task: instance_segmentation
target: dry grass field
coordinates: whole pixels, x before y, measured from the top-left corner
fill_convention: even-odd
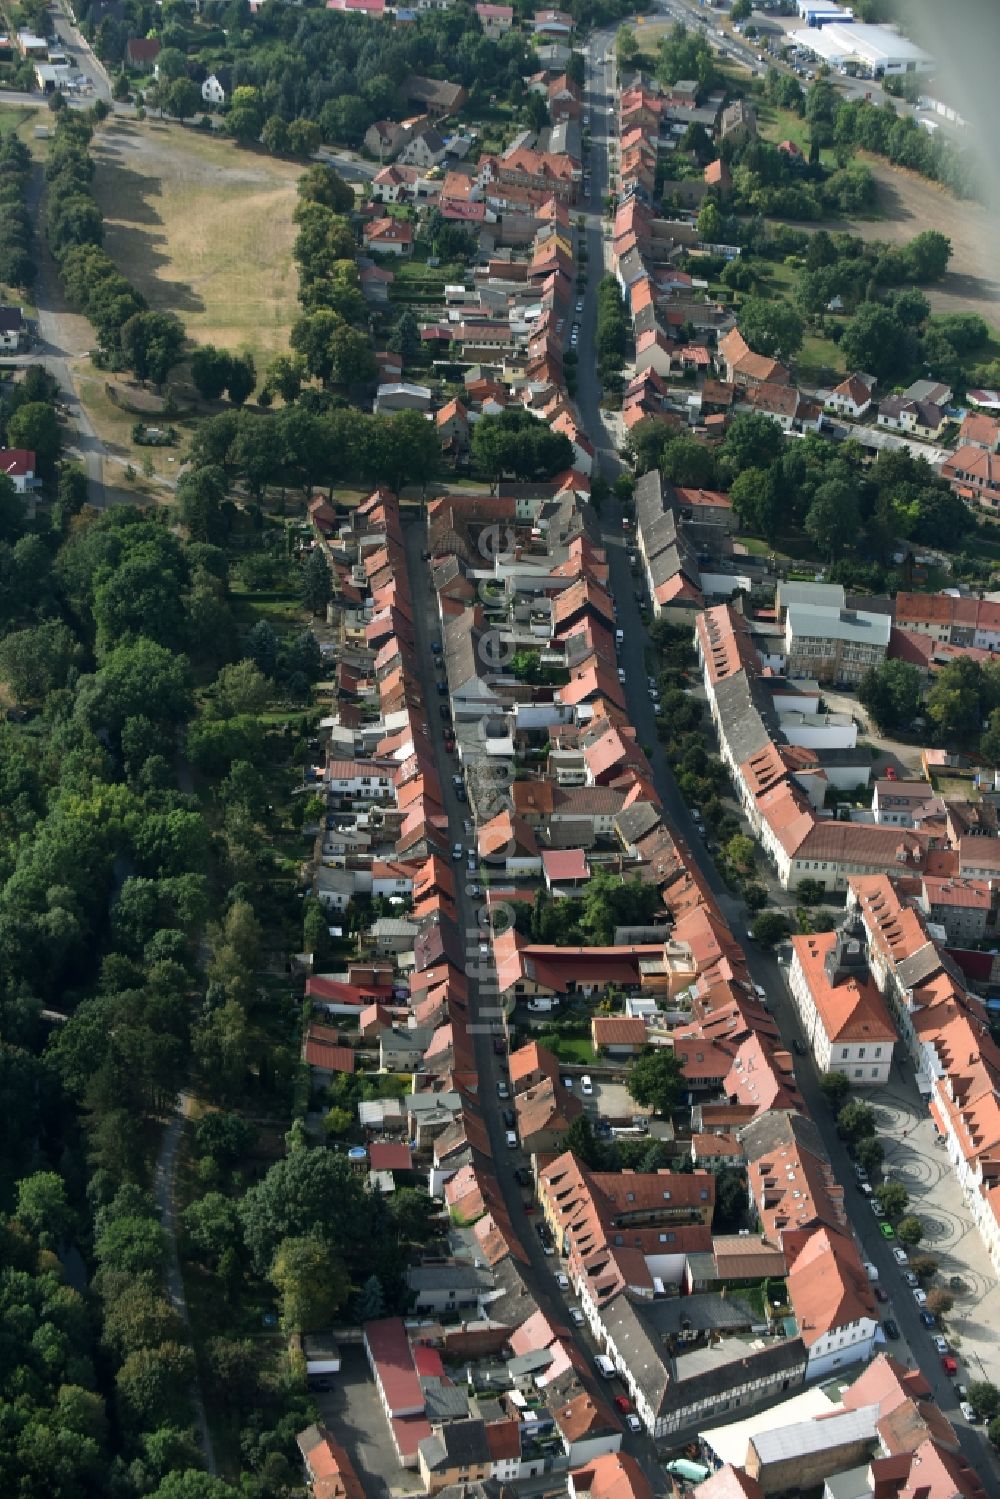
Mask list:
[[[260,366],[273,352],[287,348],[288,329],[296,314],[297,275],[291,256],[298,165],[240,149],[224,137],[159,121],[111,121],[95,138],[95,192],[105,218],[105,248],[154,308],[178,312],[192,341],[253,353]]]

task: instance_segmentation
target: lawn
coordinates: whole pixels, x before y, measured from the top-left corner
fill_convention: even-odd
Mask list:
[[[0,103],[0,135],[15,134],[27,144],[34,155],[40,154],[39,147],[44,147],[44,143],[37,141],[34,133],[36,124],[47,126],[51,125],[51,117],[48,112],[29,105],[15,105]]]
[[[193,341],[252,352],[260,364],[287,345],[289,328],[297,313],[297,274],[290,254],[296,233],[292,218],[300,165],[239,148],[224,137],[159,121],[136,122],[112,121],[97,134],[94,153],[97,164],[94,189],[105,219],[105,247],[123,271],[155,308],[177,312]]]

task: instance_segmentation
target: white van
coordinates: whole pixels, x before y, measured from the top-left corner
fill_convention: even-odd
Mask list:
[[[608,1379],[614,1378],[616,1374],[616,1369],[610,1358],[603,1354],[598,1354],[594,1360],[595,1366],[603,1378]]]

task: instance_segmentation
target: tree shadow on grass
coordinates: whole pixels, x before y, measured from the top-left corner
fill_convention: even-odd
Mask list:
[[[125,275],[149,300],[152,306],[182,314],[204,311],[204,302],[191,286],[173,277],[166,234],[154,230],[164,222],[154,202],[161,194],[161,182],[157,176],[136,170],[117,158],[119,154],[112,143],[105,141],[98,159],[96,194],[105,216],[104,247]]]

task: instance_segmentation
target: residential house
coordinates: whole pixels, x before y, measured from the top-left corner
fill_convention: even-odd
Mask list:
[[[718,349],[722,362],[725,381],[748,388],[765,383],[788,385],[790,376],[787,369],[776,360],[753,352],[738,329],[734,327],[719,342]]]
[[[425,1399],[402,1318],[388,1318],[363,1324],[363,1343],[379,1399],[387,1421],[394,1450],[401,1466],[418,1469],[420,1444],[433,1433],[425,1412]]]
[[[422,109],[433,119],[439,119],[456,112],[467,102],[468,94],[464,87],[456,83],[432,79],[413,74],[404,81],[401,91],[409,106]]]
[[[365,1499],[365,1490],[347,1452],[331,1435],[324,1426],[311,1425],[297,1435],[297,1442],[313,1499]]]
[[[226,89],[216,73],[212,73],[201,83],[201,95],[203,102],[212,107],[221,107],[225,105],[227,97]]]
[[[959,447],[968,446],[981,448],[989,452],[996,453],[1000,447],[1000,420],[985,413],[972,411],[966,414],[959,430],[957,441]]]
[[[435,414],[435,423],[444,452],[454,459],[461,459],[467,456],[470,444],[470,425],[468,410],[460,399],[453,398]]]
[[[147,72],[152,69],[161,49],[160,39],[155,37],[134,37],[127,41],[125,50],[126,62],[129,67],[137,71]]]
[[[22,311],[19,307],[7,306],[0,306],[0,352],[7,353],[13,353],[17,352],[26,333],[26,324]]]
[[[415,235],[413,226],[409,221],[391,218],[378,218],[365,225],[362,237],[365,248],[375,253],[409,256],[412,254]]]
[[[36,456],[33,451],[22,449],[10,449],[0,447],[0,475],[4,475],[12,481],[16,493],[20,495],[29,494],[40,487],[40,482],[35,476]]]
[[[399,150],[406,136],[406,131],[401,123],[393,120],[379,120],[370,125],[364,136],[364,146],[373,156],[377,156],[380,162],[391,159]]]
[[[648,1043],[648,1033],[645,1023],[640,1017],[594,1015],[591,1022],[591,1038],[594,1051],[615,1059],[639,1054]]]
[[[723,109],[719,124],[719,133],[721,140],[729,139],[738,143],[745,143],[756,138],[757,132],[757,122],[755,110],[750,102],[744,99],[737,99]]]
[[[930,441],[938,440],[949,418],[944,409],[930,401],[918,401],[907,397],[893,395],[882,400],[878,405],[877,426],[886,428]]]
[[[841,1072],[857,1087],[882,1085],[889,1081],[896,1031],[881,995],[869,972],[861,924],[849,918],[844,927],[834,932],[792,937],[793,957],[789,970],[789,987],[818,1069],[823,1073]]]
[[[513,7],[508,5],[501,5],[485,3],[477,3],[476,8],[476,13],[485,34],[494,39],[498,38],[506,34],[511,28],[513,24]]]
[[[976,503],[993,510],[1000,508],[1000,455],[983,448],[966,444],[959,448],[944,461],[941,470],[942,477],[949,481],[953,492],[968,503]]]
[[[567,1478],[567,1499],[653,1499],[654,1491],[649,1481],[636,1459],[627,1453],[618,1452],[600,1455],[581,1468],[571,1471]]]
[[[463,1420],[453,1420],[434,1425],[432,1433],[420,1442],[418,1450],[418,1467],[427,1494],[435,1495],[452,1485],[483,1482],[491,1475],[492,1460],[484,1422],[476,1417]]]
[[[402,164],[427,170],[443,161],[447,151],[445,142],[436,129],[429,125],[418,131],[412,133],[400,152],[398,160]]]
[[[859,420],[865,416],[871,407],[875,382],[872,377],[856,372],[849,375],[839,384],[832,389],[821,393],[821,398],[825,409],[854,420]]]
[[[884,659],[889,645],[891,620],[888,615],[808,604],[790,604],[785,615],[785,654],[788,676],[813,678],[821,682],[856,686],[869,668],[876,666]]]

